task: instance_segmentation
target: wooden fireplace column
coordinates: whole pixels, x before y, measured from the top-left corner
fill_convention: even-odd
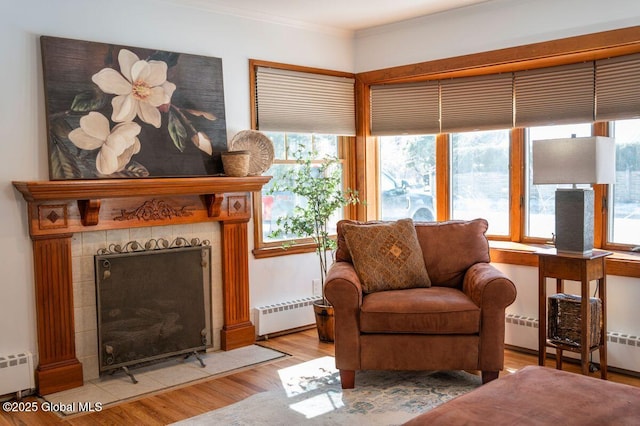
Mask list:
[[[35,281],[39,366],[36,373],[38,387],[48,393],[52,393],[67,389],[66,383],[70,387],[81,386],[83,382],[82,366],[75,355],[75,343],[73,289],[71,269],[71,233],[42,238],[38,237],[33,238],[33,252]]]
[[[222,263],[224,324],[221,333],[221,348],[227,350],[255,343],[255,328],[250,320],[249,297],[247,224],[251,216],[251,192],[260,191],[269,180],[269,176],[239,178],[222,177],[137,179],[110,179],[91,181],[46,181],[12,182],[27,202],[28,223],[33,249],[39,363],[36,373],[38,392],[44,395],[80,386],[83,382],[82,366],[76,357],[71,255],[71,240],[73,233],[79,232],[217,221],[221,223],[222,243]]]

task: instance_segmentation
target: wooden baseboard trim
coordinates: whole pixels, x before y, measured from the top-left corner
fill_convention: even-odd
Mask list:
[[[83,386],[83,374],[82,365],[79,361],[75,360],[73,362],[60,366],[48,368],[38,368],[36,371],[36,377],[38,392],[39,395],[46,395],[61,391]]]
[[[256,340],[255,335],[255,326],[250,323],[247,326],[237,327],[231,329],[221,330],[221,349],[226,351],[254,344]]]

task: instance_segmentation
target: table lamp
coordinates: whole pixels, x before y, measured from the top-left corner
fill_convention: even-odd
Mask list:
[[[590,255],[593,249],[594,233],[594,194],[592,188],[577,188],[576,184],[615,184],[615,139],[607,137],[595,136],[587,137],[538,140],[532,142],[533,160],[533,184],[572,184],[573,188],[557,188],[555,194],[555,245],[558,252]]]

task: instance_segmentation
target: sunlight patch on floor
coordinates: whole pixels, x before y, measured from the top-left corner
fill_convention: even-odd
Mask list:
[[[281,382],[288,398],[311,391],[327,385],[339,383],[339,376],[338,371],[335,366],[335,359],[329,355],[325,357],[317,358],[297,365],[281,369],[278,372]]]
[[[342,392],[327,392],[304,400],[289,406],[291,409],[303,415],[308,419],[310,419],[325,414],[345,406],[342,400]]]

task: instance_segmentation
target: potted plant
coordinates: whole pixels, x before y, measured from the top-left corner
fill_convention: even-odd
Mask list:
[[[310,156],[303,145],[293,154],[297,165],[289,169],[275,181],[268,194],[282,191],[292,193],[296,198],[293,211],[277,218],[275,230],[270,233],[268,237],[277,239],[288,238],[283,245],[285,249],[298,242],[294,238],[311,238],[316,248],[321,282],[322,298],[314,303],[319,340],[333,342],[333,308],[325,297],[324,288],[325,280],[332,252],[337,246],[335,239],[331,238],[328,227],[334,213],[347,205],[359,203],[357,191],[350,189],[343,190],[342,173],[339,158],[332,156],[325,156],[320,162],[311,160],[317,157],[317,152],[312,152]]]

